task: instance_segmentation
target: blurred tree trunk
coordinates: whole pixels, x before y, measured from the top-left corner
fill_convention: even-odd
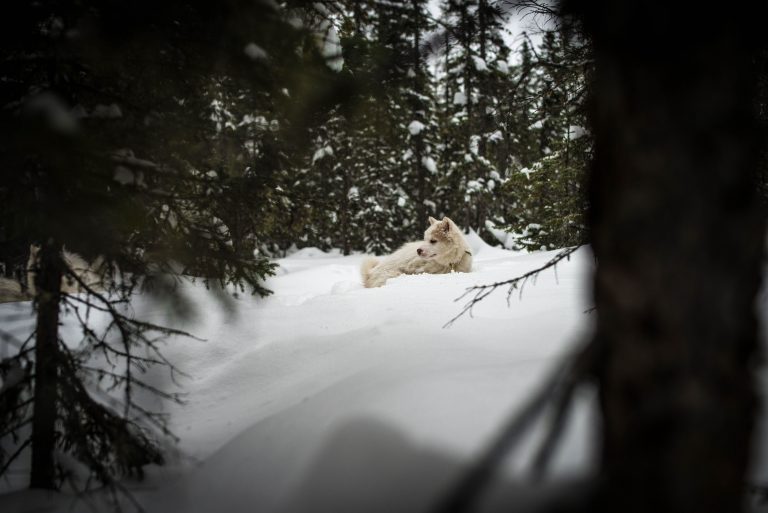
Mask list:
[[[58,338],[60,292],[63,264],[60,245],[47,242],[40,249],[35,278],[37,309],[34,385],[34,409],[32,429],[31,449],[32,450],[30,488],[56,489],[55,478],[54,452],[56,441],[55,423],[57,418]]]
[[[760,14],[734,8],[714,9],[664,4],[662,13],[652,12],[646,2],[601,2],[577,5],[587,33],[594,40],[597,63],[593,118],[596,140],[596,155],[590,189],[592,243],[598,264],[593,287],[597,309],[596,341],[602,358],[599,380],[603,427],[602,468],[605,487],[600,510],[629,512],[733,512],[742,510],[751,438],[757,405],[753,372],[758,352],[755,300],[761,283],[765,224],[757,194],[756,174],[757,152],[753,103],[755,88],[754,46]]]

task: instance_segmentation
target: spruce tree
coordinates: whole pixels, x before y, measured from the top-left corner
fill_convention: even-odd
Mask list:
[[[500,96],[508,76],[508,49],[501,35],[504,29],[501,10],[496,2],[478,0],[470,2],[448,1],[444,7],[444,23],[450,27],[454,41],[445,59],[444,80],[461,85],[453,87],[453,98],[446,98],[442,105],[446,112],[442,117],[446,121],[443,152],[449,163],[441,179],[441,209],[455,209],[462,204],[462,212],[450,214],[467,228],[472,227],[489,236],[485,230],[486,222],[495,216],[494,190],[500,182],[504,170],[498,164],[506,161],[503,145],[505,139]]]
[[[435,194],[438,157],[436,146],[437,142],[437,120],[435,113],[434,86],[422,47],[423,35],[434,29],[434,24],[430,22],[427,11],[427,2],[423,0],[411,0],[406,5],[406,9],[403,27],[410,57],[406,73],[406,81],[401,88],[400,97],[406,105],[404,120],[406,124],[405,143],[401,145],[404,149],[400,159],[408,168],[403,169],[405,176],[403,181],[407,195],[405,208],[411,212],[408,222],[411,227],[411,236],[420,237],[429,215],[438,215],[435,209]]]
[[[6,247],[42,246],[31,261],[38,323],[33,338],[17,341],[19,352],[0,366],[28,370],[4,398],[0,426],[3,438],[2,471],[29,446],[32,454],[31,487],[55,488],[61,483],[53,451],[65,451],[87,466],[95,480],[111,486],[121,474],[141,475],[143,466],[164,460],[157,440],[169,434],[163,417],[137,404],[134,392],[138,387],[177,400],[140,379],[150,365],[173,366],[163,357],[157,342],[165,336],[185,333],[135,318],[125,306],[139,289],[181,312],[186,304],[177,283],[185,276],[196,276],[208,286],[268,294],[262,280],[274,267],[263,257],[253,255],[261,236],[253,217],[239,215],[269,197],[267,189],[278,180],[283,158],[276,133],[292,124],[297,134],[305,123],[300,115],[269,116],[269,130],[252,134],[240,114],[264,112],[275,107],[284,80],[306,70],[325,77],[323,56],[305,42],[313,36],[289,23],[287,13],[269,3],[200,3],[181,0],[161,3],[71,2],[25,4],[0,22],[0,37],[7,56],[0,64],[0,98],[6,107],[0,113],[0,159],[3,171],[0,204],[14,215],[1,218]],[[65,339],[58,326],[63,313],[83,326],[80,340]],[[65,248],[94,263],[88,279],[70,264]],[[89,322],[88,311],[99,311],[109,319],[106,330],[95,330]],[[334,102],[330,91],[313,103]],[[99,385],[106,385],[112,392],[107,401]]]
[[[523,45],[520,86],[531,87],[530,98],[536,100],[512,115],[511,120],[522,120],[514,124],[521,127],[530,122],[528,131],[522,128],[519,132],[526,142],[518,151],[526,155],[527,165],[520,159],[512,166],[501,193],[509,206],[505,216],[506,226],[512,236],[510,246],[532,250],[551,249],[582,244],[587,241],[585,213],[587,207],[586,200],[585,177],[592,155],[592,137],[586,130],[586,115],[585,92],[590,76],[591,64],[588,45],[560,30],[548,32],[545,36],[540,51],[536,51],[534,60],[530,58],[534,51]],[[527,75],[522,74],[528,65],[531,71]]]

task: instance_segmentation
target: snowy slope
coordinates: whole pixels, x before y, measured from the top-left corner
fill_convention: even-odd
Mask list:
[[[240,298],[229,313],[199,285],[188,285],[190,296],[201,306],[186,328],[205,341],[172,339],[164,353],[189,376],[179,380],[187,405],[160,405],[171,414],[171,429],[181,437],[177,456],[168,468],[151,469],[144,483],[126,483],[148,511],[248,511],[271,512],[337,511],[424,511],[455,479],[463,467],[556,363],[586,335],[589,328],[588,277],[592,257],[586,248],[542,275],[507,306],[505,290],[498,291],[476,307],[473,319],[466,315],[445,329],[443,325],[459,312],[462,302],[453,302],[468,286],[511,278],[545,263],[555,252],[525,255],[490,247],[473,236],[474,272],[465,274],[401,276],[379,289],[363,289],[357,271],[363,256],[329,255],[309,247],[279,261],[280,270],[267,284],[276,293],[267,299]],[[577,475],[589,467],[592,398],[585,392],[555,464],[559,476]],[[0,496],[2,511],[31,511],[40,506],[67,511],[72,502],[26,491]],[[138,315],[156,322],[172,322],[163,309],[139,297],[134,306]],[[520,474],[533,440],[507,462],[505,480]],[[168,390],[178,390],[164,372],[153,372],[152,381]],[[9,486],[23,486],[23,476]]]

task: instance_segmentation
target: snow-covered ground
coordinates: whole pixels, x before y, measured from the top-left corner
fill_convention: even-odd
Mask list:
[[[166,372],[153,371],[149,379],[168,390],[186,392],[186,405],[161,404],[171,415],[171,429],[182,438],[169,466],[150,469],[144,482],[126,484],[148,512],[381,512],[426,511],[446,491],[497,430],[554,367],[589,334],[589,278],[593,259],[584,247],[554,270],[545,271],[507,305],[505,288],[495,293],[449,327],[443,326],[459,312],[463,303],[454,301],[467,287],[511,278],[546,263],[556,252],[521,254],[487,246],[475,236],[470,238],[475,260],[472,274],[400,276],[379,289],[363,289],[357,271],[363,255],[345,257],[307,248],[279,261],[279,272],[267,284],[276,293],[267,299],[240,298],[232,312],[224,309],[200,285],[187,286],[199,309],[186,328],[205,341],[177,338],[168,341],[164,354],[189,376],[179,380],[180,389],[169,380]],[[583,476],[591,467],[594,397],[584,390],[554,461],[553,474],[563,478]],[[71,500],[41,492],[17,491],[0,496],[1,511],[87,511]],[[540,428],[506,461],[498,482],[520,482]],[[138,299],[135,306],[138,316],[157,322],[171,322],[163,309]],[[25,486],[24,461],[4,484],[5,491]],[[501,492],[489,494],[488,512],[507,499]]]

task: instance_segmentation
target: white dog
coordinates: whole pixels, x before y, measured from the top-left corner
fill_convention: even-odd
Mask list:
[[[364,287],[378,287],[384,285],[388,279],[404,274],[416,274],[420,273],[441,274],[452,272],[470,272],[472,263],[472,253],[460,230],[452,220],[445,216],[441,222],[429,216],[430,227],[425,232],[424,241],[407,243],[392,254],[379,260],[371,257],[364,261],[361,269]]]

